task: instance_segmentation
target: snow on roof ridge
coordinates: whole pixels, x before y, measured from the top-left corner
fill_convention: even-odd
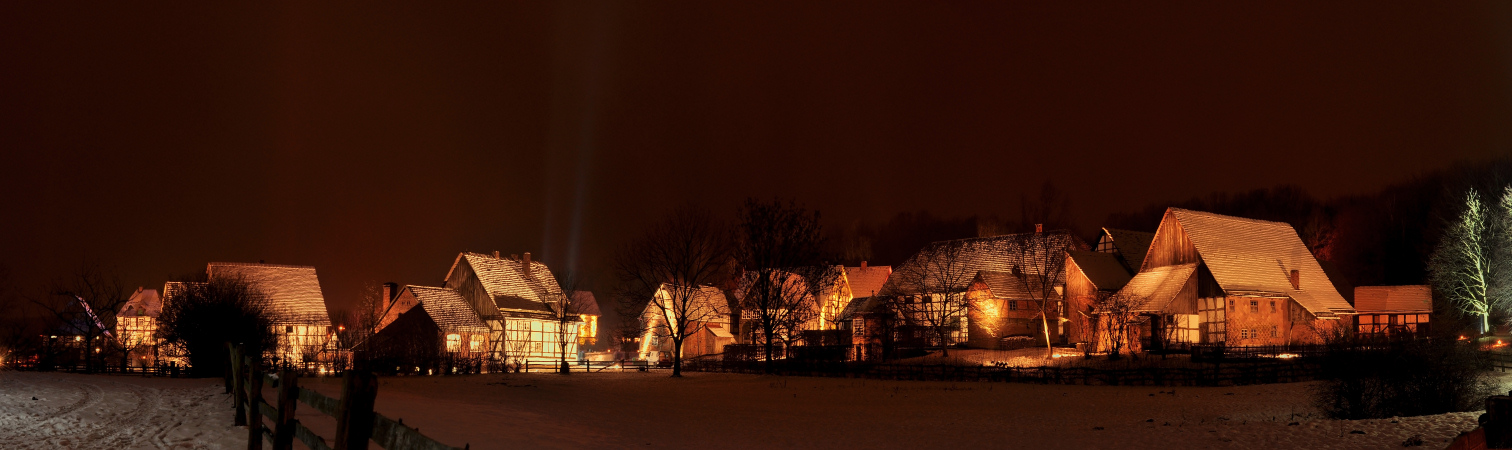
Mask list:
[[[1283,222],[1265,220],[1228,215],[1210,212],[1173,207],[1168,208],[1173,212],[1180,212],[1211,217],[1213,218],[1222,219],[1259,224],[1277,226],[1284,226],[1288,228],[1293,228],[1290,224]]]
[[[293,265],[283,264],[257,263],[233,262],[211,262],[206,265],[208,266],[230,266],[253,267],[286,268],[309,269],[315,269],[314,266]]]

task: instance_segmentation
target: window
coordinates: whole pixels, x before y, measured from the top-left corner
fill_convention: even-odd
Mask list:
[[[446,352],[458,352],[460,349],[460,334],[447,334],[446,337]]]
[[[286,328],[285,332],[288,333],[293,333],[294,329],[294,327],[292,326],[286,326]]]
[[[469,345],[469,351],[474,352],[482,351],[484,339],[484,336],[479,334],[475,334],[470,336]]]
[[[1259,313],[1259,300],[1250,300],[1249,303],[1249,313]]]
[[[1009,300],[1008,303],[1008,310],[1011,311],[1017,311],[1018,309],[1018,302],[1015,300]]]
[[[1229,300],[1228,303],[1228,310],[1230,311],[1234,311],[1235,309],[1235,305],[1233,300]]]
[[[1276,313],[1277,311],[1277,305],[1275,300],[1271,300],[1270,303],[1270,312],[1272,313]]]
[[[864,318],[856,318],[852,320],[852,330],[854,336],[864,336]]]
[[[1270,337],[1274,338],[1278,337],[1278,327],[1272,324],[1270,332]],[[1271,303],[1274,304],[1274,302]]]
[[[1241,329],[1241,339],[1249,339],[1250,337],[1250,329],[1245,328],[1247,329]]]

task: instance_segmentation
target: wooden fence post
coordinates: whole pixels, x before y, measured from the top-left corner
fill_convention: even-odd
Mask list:
[[[258,364],[254,358],[248,356],[244,365],[247,381],[247,391],[248,405],[247,410],[248,450],[261,450],[263,441],[262,427],[264,427],[261,410],[262,394],[262,375],[258,369]]]
[[[334,450],[355,450],[366,449],[371,438],[374,421],[373,409],[377,386],[376,378],[371,372],[351,370],[346,373],[337,421],[337,435]]]
[[[244,388],[244,382],[246,378],[243,373],[245,369],[242,364],[243,360],[240,355],[241,353],[239,345],[231,348],[231,362],[233,378],[233,399],[235,410],[234,426],[243,426],[247,425],[246,411],[246,391]]]
[[[229,394],[233,392],[233,383],[234,375],[232,371],[232,367],[229,363],[224,372],[223,376],[225,384],[225,393]],[[235,361],[236,357],[234,351],[234,347],[230,342],[226,342],[226,346],[230,361]]]
[[[285,369],[279,375],[278,414],[276,422],[274,445],[274,450],[291,450],[295,432],[295,414],[298,401],[298,388],[297,377],[292,370]]]

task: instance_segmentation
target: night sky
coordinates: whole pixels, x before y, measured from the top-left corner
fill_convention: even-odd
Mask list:
[[[13,271],[12,284],[27,290],[88,260],[116,269],[130,286],[160,287],[170,274],[201,272],[209,261],[259,261],[316,266],[331,305],[352,302],[365,281],[438,285],[458,251],[530,253],[554,267],[574,266],[603,282],[612,251],[668,210],[688,201],[730,214],[745,197],[790,197],[821,211],[830,227],[924,209],[938,215],[995,214],[1017,218],[1018,198],[1050,179],[1070,195],[1077,224],[1095,228],[1109,213],[1214,192],[1297,184],[1322,197],[1362,194],[1462,160],[1483,160],[1512,150],[1512,3],[1197,3],[1160,9],[1089,5],[1026,6],[977,3],[676,3],[467,5],[285,5],[247,10],[217,2],[71,5],[51,2],[6,2],[0,10],[0,261]]]

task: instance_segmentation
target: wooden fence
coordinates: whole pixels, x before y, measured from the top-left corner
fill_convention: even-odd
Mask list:
[[[691,364],[685,370],[709,372],[766,373],[795,376],[840,377],[894,380],[943,381],[985,381],[1054,384],[1160,386],[1217,386],[1280,383],[1314,380],[1320,367],[1312,362],[1290,362],[1214,365],[1207,367],[1153,367],[1110,369],[1047,366],[1039,367],[936,365],[910,364],[778,364],[770,372],[759,362],[734,364],[726,362],[710,361]]]
[[[259,358],[245,354],[241,348],[227,343],[231,362],[226,382],[227,391],[233,394],[235,410],[235,425],[248,427],[248,450],[262,450],[264,438],[271,441],[275,450],[291,450],[294,438],[313,450],[343,450],[366,449],[370,439],[386,450],[454,450],[460,448],[444,445],[403,424],[375,412],[373,408],[377,392],[377,379],[371,372],[351,370],[345,373],[341,399],[333,399],[312,390],[299,387],[296,372],[285,368],[276,377],[260,370]],[[337,420],[337,426],[334,446],[328,445],[326,441],[295,419],[296,406],[301,402]],[[268,403],[261,397],[264,385],[277,389],[277,407]],[[274,422],[272,428],[266,425],[264,417]]]

